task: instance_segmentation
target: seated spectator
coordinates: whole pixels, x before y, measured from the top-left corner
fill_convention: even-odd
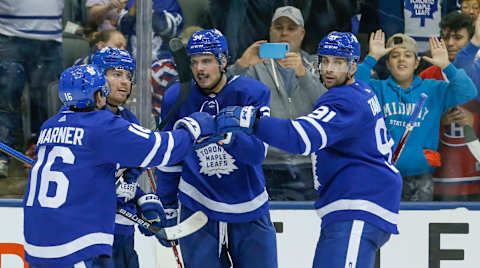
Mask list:
[[[37,133],[43,121],[47,119],[47,87],[49,83],[57,79],[63,70],[62,61],[62,15],[64,7],[64,0],[47,0],[43,1],[29,1],[30,5],[26,5],[24,1],[10,1],[0,4],[0,54],[0,93],[2,97],[0,101],[0,140],[15,149],[23,151],[21,96],[26,82],[30,91],[30,101],[31,121],[26,124],[30,124],[32,133]],[[8,173],[7,156],[0,152],[0,178],[6,177]],[[35,11],[35,16],[32,16],[32,11]]]
[[[422,57],[427,61],[440,67],[450,82],[440,81],[427,79],[423,81],[413,73],[419,64],[417,44],[411,37],[403,34],[396,34],[389,38],[385,48],[385,34],[379,30],[371,34],[369,52],[363,63],[358,66],[356,78],[369,84],[378,96],[385,116],[387,128],[397,145],[421,93],[429,95],[412,132],[396,164],[403,178],[402,200],[407,201],[433,201],[433,189],[432,174],[434,167],[440,166],[440,157],[437,151],[439,138],[439,124],[441,115],[449,108],[466,102],[472,99],[477,95],[477,91],[472,81],[463,70],[456,68],[449,60],[448,53],[444,40],[440,41],[435,37],[430,38],[429,42],[432,57]],[[378,60],[386,55],[386,63],[391,75],[387,80],[374,80],[370,78],[370,72]]]
[[[434,187],[434,200],[439,201],[478,201],[480,196],[480,183],[472,178],[480,176],[480,172],[477,168],[477,161],[474,156],[465,143],[464,132],[464,127],[467,126],[476,131],[477,137],[480,133],[478,128],[479,124],[478,104],[478,95],[476,100],[472,100],[460,106],[449,109],[446,113],[442,115],[440,137],[440,141],[438,150],[442,160],[442,165],[436,169],[433,175]],[[478,89],[480,85],[480,81],[475,69],[473,59],[475,54],[478,49],[473,43],[477,42],[471,37],[477,32],[474,28],[472,17],[464,13],[453,12],[442,18],[440,24],[442,39],[446,42],[449,59],[458,68],[464,68],[466,72],[474,82]],[[438,66],[431,66],[419,74],[422,79],[430,79],[445,80],[446,76]],[[470,39],[472,39],[468,49],[466,47]],[[478,41],[480,40],[480,34],[477,34]],[[455,59],[460,54],[459,61]],[[480,41],[476,43],[480,46]]]
[[[268,59],[259,57],[259,47],[268,41],[263,40],[253,43],[234,64],[228,68],[228,74],[241,74],[258,80],[269,86],[271,93],[270,105],[272,116],[283,118],[295,118],[310,113],[316,101],[326,90],[320,81],[315,57],[300,49],[305,33],[303,16],[297,8],[289,6],[277,8],[274,14],[270,28],[270,42],[274,43],[281,42],[288,42],[290,46],[290,52],[286,54],[284,59]],[[313,186],[311,159],[305,156],[290,154],[271,146],[268,148],[267,159],[262,163],[268,191],[272,200],[314,200],[316,195]]]
[[[125,6],[128,0],[87,0],[85,6],[89,9],[88,16],[89,23],[95,25],[99,32],[110,29],[116,29],[119,16],[121,11]]]
[[[480,12],[480,0],[463,0],[461,4],[461,12],[463,13],[471,16],[474,21],[478,16]]]
[[[91,47],[92,51],[91,55],[77,59],[74,63],[74,65],[78,65],[91,64],[92,57],[95,52],[100,49],[106,47],[110,47],[125,50],[126,48],[126,40],[122,33],[117,30],[112,29],[110,30],[106,30],[101,32],[97,32],[93,37],[92,43],[94,44]]]
[[[158,119],[160,114],[162,98],[164,93],[167,88],[173,81],[177,80],[178,74],[175,67],[171,52],[170,52],[168,43],[170,39],[179,35],[183,28],[184,23],[183,12],[177,0],[153,0],[152,29],[152,85],[153,89],[152,98],[152,111],[158,128],[159,123]],[[124,11],[122,11],[119,21],[119,29],[127,38],[127,50],[136,58],[137,41],[136,32],[136,4],[135,0],[129,0]]]

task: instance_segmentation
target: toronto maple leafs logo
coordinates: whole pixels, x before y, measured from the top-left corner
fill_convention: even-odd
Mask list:
[[[405,0],[404,4],[405,8],[411,12],[411,18],[420,18],[420,26],[423,27],[425,26],[425,20],[428,19],[433,19],[433,15],[437,10],[438,12],[438,0]]]
[[[223,175],[227,175],[231,173],[238,168],[234,163],[235,159],[227,152],[220,146],[215,143],[212,143],[207,146],[196,150],[197,157],[199,158],[200,171],[199,172],[208,176],[216,175],[220,179]]]

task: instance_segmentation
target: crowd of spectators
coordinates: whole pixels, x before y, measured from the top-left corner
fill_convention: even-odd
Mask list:
[[[164,92],[179,78],[167,42],[175,36],[187,40],[194,31],[204,28],[216,28],[225,34],[229,46],[228,75],[240,74],[259,80],[271,89],[271,116],[294,119],[311,111],[315,102],[326,90],[319,78],[316,50],[318,43],[328,32],[335,30],[355,33],[361,44],[362,57],[356,79],[367,82],[378,95],[386,118],[386,123],[396,143],[405,126],[396,124],[401,116],[408,117],[411,106],[421,91],[429,95],[429,103],[408,142],[406,148],[397,165],[404,179],[403,201],[453,200],[468,201],[480,201],[480,163],[465,144],[464,135],[473,131],[476,137],[480,136],[479,119],[480,113],[477,92],[480,83],[478,58],[480,45],[480,0],[442,0],[434,1],[400,0],[393,1],[339,0],[259,0],[203,1],[206,14],[189,21],[184,12],[188,7],[188,1],[176,0],[152,0],[152,70],[151,75],[152,113],[157,124]],[[80,56],[75,64],[91,63],[91,54],[105,46],[126,49],[135,57],[137,44],[136,31],[136,0],[70,0],[20,1],[8,0],[9,5],[0,5],[0,136],[0,141],[20,151],[32,153],[33,138],[43,121],[47,118],[48,88],[68,66],[63,62],[64,52],[71,52],[61,41],[67,31],[90,43],[90,53]],[[272,200],[314,200],[316,195],[313,185],[311,161],[309,157],[288,154],[270,146],[263,168],[268,190]],[[290,44],[290,52],[282,59],[259,58],[259,46],[268,42],[285,42]],[[9,177],[12,160],[0,152],[0,180]],[[73,14],[65,17],[65,6],[75,7]],[[86,19],[80,19],[80,14],[87,14]]]

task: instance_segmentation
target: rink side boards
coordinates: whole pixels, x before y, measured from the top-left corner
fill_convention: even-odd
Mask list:
[[[376,268],[423,268],[427,267],[452,268],[467,268],[476,267],[480,261],[480,254],[477,253],[478,241],[480,241],[480,203],[443,202],[437,203],[402,203],[401,207],[399,227],[400,235],[393,236],[380,252]],[[314,252],[320,229],[320,220],[315,213],[312,202],[271,202],[271,216],[277,230],[277,244],[280,268],[306,268],[311,267]],[[0,213],[2,217],[0,232],[0,268],[25,268],[23,258],[23,217],[21,200],[15,199],[0,199]],[[152,237],[148,238],[136,233],[136,248],[140,258],[141,267],[148,267],[175,268],[176,266],[171,250],[163,247]]]

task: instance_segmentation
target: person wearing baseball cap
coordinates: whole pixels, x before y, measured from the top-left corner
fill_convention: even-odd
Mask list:
[[[403,178],[402,201],[433,201],[433,186],[432,173],[435,167],[441,166],[440,154],[437,152],[439,139],[441,115],[451,107],[464,103],[474,98],[477,94],[477,90],[474,84],[463,69],[457,69],[450,61],[444,40],[440,40],[436,37],[431,37],[429,41],[431,57],[423,56],[424,60],[441,68],[450,82],[429,79],[423,80],[414,73],[419,64],[417,41],[407,35],[399,33],[390,37],[385,44],[385,33],[380,29],[370,35],[369,52],[363,63],[359,65],[355,76],[357,80],[368,83],[377,95],[385,117],[385,124],[395,143],[387,142],[379,143],[379,148],[383,148],[382,151],[391,153],[390,148],[394,150],[400,140],[414,108],[421,94],[425,93],[428,97],[424,106],[415,122],[413,130],[395,165],[400,172]],[[370,77],[371,71],[379,59],[386,55],[386,65],[391,74],[387,80],[375,80]]]
[[[259,47],[268,40],[262,40],[255,42],[247,48],[239,59],[227,69],[227,73],[231,75],[241,74],[259,80],[270,88],[271,96],[270,101],[271,115],[276,117],[293,119],[311,112],[316,101],[326,90],[320,81],[318,69],[316,63],[316,57],[300,49],[305,35],[304,20],[302,13],[298,8],[291,6],[284,6],[276,9],[272,17],[269,33],[269,42],[274,43],[288,43],[290,48],[283,58],[259,58]],[[311,159],[305,156],[290,154],[270,146],[265,160],[262,165],[266,181],[266,186],[272,200],[286,200],[303,201],[316,199],[316,193],[313,187],[313,177]]]

